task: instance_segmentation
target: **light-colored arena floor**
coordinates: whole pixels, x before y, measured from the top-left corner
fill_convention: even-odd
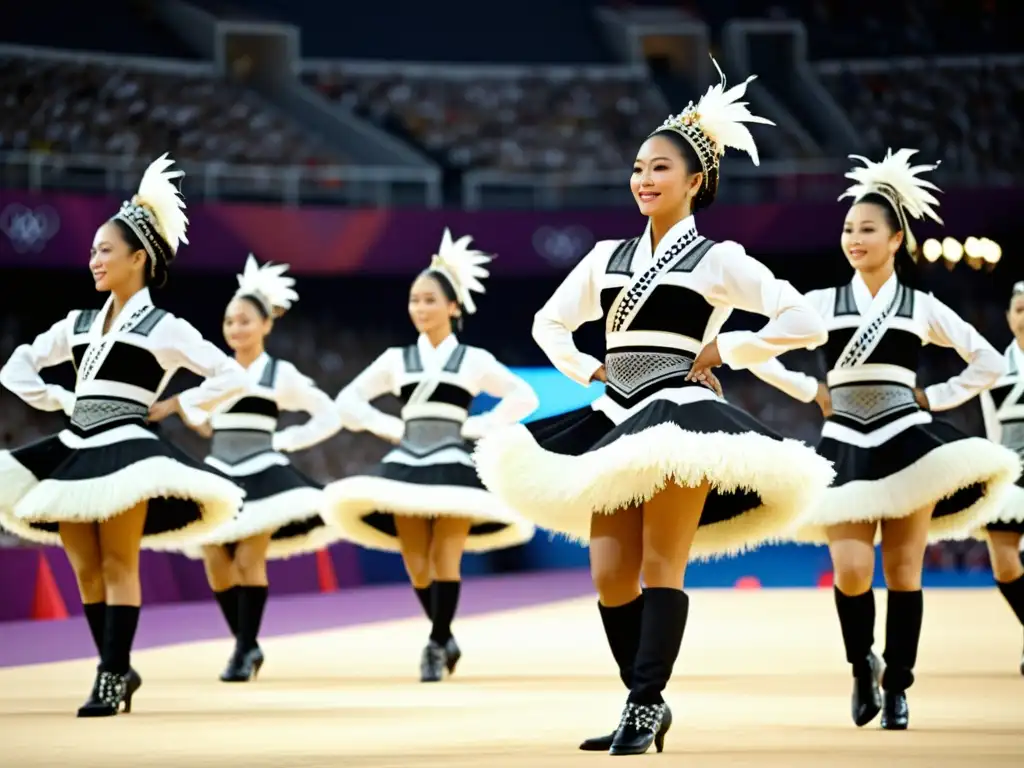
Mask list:
[[[582,766],[610,759],[607,755],[577,752],[578,741],[613,728],[625,696],[615,676],[592,598],[460,620],[455,627],[465,655],[456,677],[441,684],[417,683],[418,656],[426,631],[425,620],[396,622],[266,640],[263,676],[252,684],[226,685],[215,679],[229,652],[228,641],[196,643],[135,653],[133,662],[145,679],[131,715],[101,720],[78,720],[73,716],[91,684],[93,662],[78,661],[0,670],[0,764],[12,768],[157,768],[355,766],[433,767]],[[1024,766],[1024,678],[1017,673],[1022,631],[994,589],[926,592],[926,612],[917,683],[910,693],[911,730],[903,733],[853,727],[849,714],[850,678],[843,657],[831,591],[701,590],[692,592],[691,619],[668,698],[676,719],[662,756],[646,755],[664,765],[844,768]],[[884,636],[884,593],[879,593],[878,649]]]

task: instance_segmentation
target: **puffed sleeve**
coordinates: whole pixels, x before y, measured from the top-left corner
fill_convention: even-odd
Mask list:
[[[71,360],[70,332],[77,314],[77,309],[35,338],[31,344],[24,344],[17,347],[0,371],[0,384],[31,406],[44,411],[62,411],[69,416],[73,412],[75,395],[63,387],[46,383],[39,374],[42,369],[55,366]]]
[[[477,348],[474,352],[474,369],[477,374],[477,385],[481,391],[500,399],[499,403],[491,410],[485,413],[469,417],[463,425],[462,436],[470,440],[477,440],[483,437],[493,428],[518,422],[531,413],[539,406],[539,399],[527,382],[514,374],[490,353]]]
[[[330,438],[340,430],[342,425],[341,417],[330,397],[317,387],[311,379],[303,375],[291,364],[279,360],[276,383],[278,406],[284,410],[307,412],[310,417],[305,423],[280,430],[273,437],[273,446],[276,451],[290,452],[302,450]]]
[[[607,263],[608,258],[620,241],[601,241],[577,264],[535,316],[532,329],[533,338],[552,362],[555,368],[571,379],[585,386],[589,385],[592,376],[603,364],[593,356],[579,352],[571,334],[584,323],[601,319],[603,315],[600,299],[599,275]]]
[[[341,391],[335,399],[334,403],[341,420],[342,427],[354,432],[368,431],[392,442],[400,440],[404,432],[404,422],[399,418],[385,413],[369,404],[382,395],[395,392],[395,371],[401,360],[401,350],[397,348],[389,348]]]
[[[205,379],[201,384],[179,395],[179,404],[183,417],[191,423],[197,425],[204,422],[208,414],[216,409],[218,405],[243,393],[248,387],[247,373],[238,362],[207,340],[189,322],[171,315],[156,326],[153,332],[154,353],[162,366],[169,372],[183,367]]]
[[[961,373],[942,383],[934,384],[924,389],[931,410],[938,411],[955,408],[981,392],[992,387],[1007,370],[1006,360],[974,327],[965,321],[950,308],[933,296],[928,295],[927,309],[928,339],[933,344],[954,349],[968,365]]]
[[[714,284],[709,291],[709,300],[716,305],[726,305],[770,318],[769,322],[758,331],[734,331],[721,333],[718,337],[718,346],[723,362],[736,370],[767,361],[786,351],[799,348],[814,348],[827,341],[827,332],[823,318],[810,302],[786,281],[777,279],[767,267],[748,255],[739,244],[728,241],[718,244],[709,251],[711,275]]]

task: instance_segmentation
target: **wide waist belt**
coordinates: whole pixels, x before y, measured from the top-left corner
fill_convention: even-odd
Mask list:
[[[913,389],[902,384],[884,383],[853,383],[830,388],[831,404],[834,416],[843,417],[862,423],[866,423],[897,414],[901,411],[913,411],[921,409],[915,398]]]
[[[693,366],[693,358],[675,351],[647,350],[609,351],[605,357],[605,369],[608,385],[624,397],[630,397],[655,384],[663,384],[671,380],[677,380],[680,387],[684,384],[684,379]]]
[[[273,433],[261,430],[247,430],[225,429],[223,430],[214,430],[211,442],[210,455],[215,458],[229,464],[234,464],[273,450]]]
[[[1001,445],[1024,455],[1024,421],[1014,421],[1001,423]]]
[[[126,422],[146,423],[149,409],[147,405],[125,399],[95,397],[77,399],[70,419],[73,427],[83,431],[94,431],[118,426]]]
[[[462,423],[455,420],[435,418],[418,418],[408,420],[405,424],[404,432],[400,443],[400,447],[417,454],[425,454],[449,447],[461,447],[465,445],[465,440],[461,437]]]

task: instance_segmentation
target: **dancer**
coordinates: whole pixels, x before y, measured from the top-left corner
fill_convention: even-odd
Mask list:
[[[18,347],[0,371],[0,383],[27,403],[42,410],[62,410],[71,416],[70,426],[58,434],[13,451],[0,451],[0,514],[3,526],[27,539],[47,543],[62,543],[76,575],[86,617],[101,657],[92,692],[77,714],[81,717],[113,716],[123,704],[127,713],[142,679],[130,669],[130,654],[141,605],[139,562],[140,544],[190,541],[233,516],[245,493],[233,483],[192,460],[146,426],[149,410],[176,369],[186,368],[206,378],[193,399],[194,407],[210,410],[245,387],[245,372],[185,321],[153,305],[150,289],[163,286],[180,243],[187,243],[184,204],[173,182],[184,173],[169,170],[173,162],[165,154],[147,168],[137,194],[96,231],[89,264],[97,290],[111,294],[101,310],[74,310],[29,344]],[[44,382],[39,371],[72,360],[77,372],[74,394]]]
[[[334,482],[326,487],[329,519],[339,526],[346,538],[370,548],[401,552],[407,573],[433,629],[421,657],[421,681],[441,681],[444,669],[453,672],[462,654],[450,630],[460,595],[460,567],[463,551],[480,552],[519,545],[531,540],[534,528],[484,490],[473,467],[468,441],[474,441],[494,427],[518,421],[536,409],[538,401],[531,388],[483,349],[462,344],[453,331],[461,326],[464,315],[476,312],[472,292],[482,292],[489,256],[470,248],[468,235],[454,242],[446,228],[438,253],[412,284],[408,310],[419,336],[414,346],[389,348],[338,395],[336,402],[346,429],[370,431],[396,445],[370,473]],[[397,394],[403,403],[401,418],[386,415],[369,404],[384,393]],[[503,399],[491,412],[467,418],[471,402],[480,391]]]
[[[981,396],[987,436],[991,439],[1024,457],[1024,377],[1020,374],[1024,366],[1024,281],[1014,284],[1006,319],[1016,339],[1008,347],[1005,354],[1007,372],[990,391],[983,391]],[[1021,544],[1024,533],[1024,480],[1018,479],[1017,484],[1008,495],[997,520],[986,526],[986,539],[995,580],[1000,591],[1020,622],[1024,626],[1024,568],[1021,561]],[[1024,652],[1018,668],[1024,676]]]
[[[956,407],[995,383],[1005,368],[1000,355],[978,332],[938,299],[921,290],[915,262],[916,244],[907,218],[941,220],[935,212],[937,187],[920,176],[936,166],[909,164],[915,150],[903,149],[876,163],[856,156],[864,165],[846,174],[854,183],[840,198],[853,198],[840,238],[843,250],[855,272],[851,283],[807,294],[830,328],[826,349],[827,383],[785,368],[777,359],[751,369],[756,375],[798,399],[817,402],[826,417],[818,452],[834,463],[838,477],[807,525],[796,533],[796,539],[828,543],[834,567],[834,594],[847,656],[853,672],[852,716],[857,727],[867,724],[882,710],[882,728],[899,731],[908,727],[909,715],[906,692],[913,682],[923,609],[921,585],[924,554],[929,539],[963,538],[993,516],[1021,470],[1017,454],[981,438],[972,438],[933,418],[931,413]],[[969,365],[963,373],[922,390],[916,386],[921,347],[928,343],[954,348]],[[888,602],[884,676],[872,650],[875,610],[873,591],[874,545],[879,529]]]
[[[726,91],[724,81],[654,131],[638,149],[630,187],[648,226],[640,238],[599,242],[571,273],[536,316],[532,335],[560,371],[585,386],[596,379],[607,383],[606,392],[590,406],[556,417],[494,433],[479,443],[475,455],[480,475],[488,489],[541,526],[590,543],[591,568],[605,631],[622,680],[630,691],[618,728],[611,734],[583,742],[581,750],[608,750],[617,755],[645,753],[653,743],[660,752],[672,717],[662,695],[679,652],[690,602],[682,587],[688,560],[740,552],[781,534],[828,485],[833,475],[828,463],[800,442],[781,439],[750,415],[722,400],[710,369],[723,363],[741,369],[790,349],[821,344],[827,339],[823,323],[795,290],[731,241],[717,243],[698,234],[693,214],[713,204],[718,187],[720,158],[727,146],[742,150],[758,163],[756,145],[744,123],[770,121],[751,115],[741,100],[747,82]],[[571,335],[582,323],[605,318],[607,351],[603,362],[577,351]],[[719,332],[734,307],[771,318],[762,331]]]
[[[154,405],[151,419],[160,421],[175,412],[192,428],[213,438],[206,464],[229,477],[246,491],[245,504],[235,518],[199,541],[209,584],[237,643],[220,680],[227,682],[244,682],[256,677],[265,659],[257,639],[268,594],[267,560],[315,551],[335,541],[339,534],[323,522],[318,512],[322,503],[322,487],[292,467],[285,453],[302,450],[333,436],[342,426],[331,399],[287,361],[267,355],[264,344],[276,318],[284,314],[298,298],[292,278],[284,275],[288,265],[264,265],[261,269],[251,254],[224,316],[224,337],[248,375],[248,388],[209,415],[195,405],[203,393],[196,388]],[[278,415],[283,410],[304,411],[311,415],[306,423],[276,432]]]

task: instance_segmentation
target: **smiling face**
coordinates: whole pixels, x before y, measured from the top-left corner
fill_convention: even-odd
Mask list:
[[[665,135],[653,135],[642,144],[635,160],[630,183],[632,193],[641,213],[646,216],[678,215],[681,210],[689,211],[692,199],[699,190],[703,179],[702,172],[691,173],[686,161],[674,140]]]
[[[1024,346],[1024,292],[1013,294],[1007,314],[1007,319],[1009,326],[1015,337],[1020,345]]]
[[[272,326],[272,320],[263,316],[251,299],[238,297],[232,300],[227,307],[223,322],[223,331],[225,339],[232,350],[236,352],[249,350],[262,345]]]
[[[409,303],[409,313],[417,332],[429,335],[440,335],[451,330],[452,320],[459,312],[458,304],[447,297],[438,279],[430,274],[421,274],[414,282],[410,290]]]
[[[877,203],[863,202],[852,205],[845,219],[841,241],[843,251],[852,267],[859,272],[874,272],[885,268],[893,262],[896,253],[903,241],[903,233],[892,227],[887,210]]]
[[[106,292],[111,291],[126,292],[131,288],[139,289],[144,283],[144,271],[149,260],[144,250],[131,247],[120,225],[113,221],[106,221],[96,232],[91,250],[89,266],[93,276],[96,290]]]

